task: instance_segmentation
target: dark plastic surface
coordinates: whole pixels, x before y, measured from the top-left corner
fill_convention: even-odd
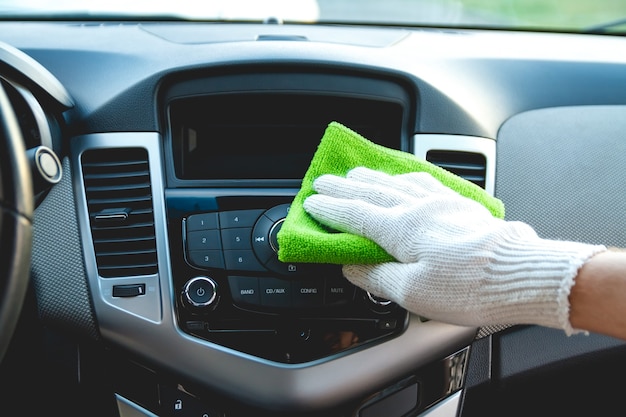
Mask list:
[[[252,197],[241,189],[239,197],[219,196],[219,190],[204,190],[204,198],[215,202],[206,206],[217,206],[217,212],[198,212],[194,210],[198,200],[193,195],[203,196],[203,189],[180,194],[167,198],[167,205],[177,208],[168,212],[172,268],[176,291],[181,293],[176,305],[179,324],[183,331],[202,339],[265,359],[283,363],[303,363],[327,357],[402,333],[406,324],[407,312],[392,303],[383,307],[373,304],[362,291],[358,290],[343,278],[339,265],[294,265],[280,263],[270,244],[272,226],[280,222],[286,215],[290,198],[268,195]],[[215,281],[220,299],[206,308],[197,307],[207,294],[189,296],[188,284],[198,279]],[[240,247],[233,249],[232,244],[223,242],[224,237],[232,236],[232,231]],[[190,222],[193,228],[205,227],[206,230],[185,231],[183,226]],[[200,263],[194,253],[201,253],[203,257]],[[208,219],[202,227],[197,224],[204,219]],[[218,257],[223,257],[223,264],[219,263]]]

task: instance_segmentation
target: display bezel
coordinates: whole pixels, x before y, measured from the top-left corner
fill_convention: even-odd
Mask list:
[[[168,187],[297,187],[328,124],[333,121],[340,122],[371,140],[384,146],[410,152],[409,125],[414,122],[415,94],[398,79],[372,78],[364,74],[346,74],[281,67],[250,72],[232,68],[229,74],[222,73],[172,82],[163,87],[166,129],[164,138]],[[198,153],[189,152],[189,128],[196,131],[196,142],[201,144]]]

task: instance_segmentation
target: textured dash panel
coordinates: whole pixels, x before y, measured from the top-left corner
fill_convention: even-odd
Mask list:
[[[85,270],[73,191],[71,181],[71,173],[69,161],[66,157],[63,162],[63,176],[61,181],[55,185],[35,212],[33,234],[33,252],[31,277],[35,290],[40,317],[46,325],[96,340],[100,339]]]
[[[526,112],[513,117],[503,124],[497,137],[496,195],[505,203],[507,220],[521,220],[533,226],[543,238],[573,240],[622,247],[626,247],[626,106],[577,106],[573,107],[550,108]]]

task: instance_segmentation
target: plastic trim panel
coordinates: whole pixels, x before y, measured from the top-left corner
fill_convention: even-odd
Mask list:
[[[186,335],[178,328],[176,323],[166,224],[160,135],[154,132],[122,133],[87,134],[72,140],[72,160],[75,167],[74,183],[88,279],[94,295],[94,304],[103,337],[108,341],[149,360],[168,370],[245,403],[276,410],[309,410],[331,407],[375,391],[411,370],[445,357],[470,344],[476,333],[476,328],[450,325],[432,321],[422,322],[417,316],[411,316],[407,330],[396,338],[342,355],[303,364],[289,365],[264,360]],[[135,306],[120,306],[112,304],[103,291],[97,269],[90,234],[88,217],[79,159],[85,149],[141,146],[148,150],[152,182],[159,271],[158,276],[145,278],[155,280],[156,295],[149,300],[156,304],[161,303],[161,316],[146,314],[148,310]]]

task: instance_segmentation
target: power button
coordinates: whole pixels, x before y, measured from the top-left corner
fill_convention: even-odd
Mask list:
[[[217,285],[214,280],[208,277],[201,276],[193,278],[186,282],[183,289],[183,295],[186,301],[192,306],[201,308],[215,306],[218,300]]]

